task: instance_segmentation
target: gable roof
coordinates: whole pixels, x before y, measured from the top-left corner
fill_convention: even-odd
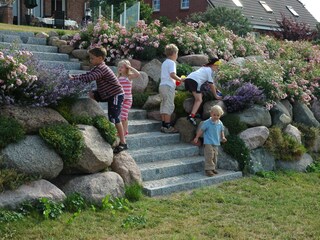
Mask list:
[[[294,20],[308,24],[313,30],[318,22],[299,0],[263,0],[272,10],[272,12],[267,12],[260,2],[262,1],[257,0],[240,0],[242,7],[238,7],[232,0],[207,0],[215,7],[223,7],[239,9],[243,14],[244,16],[248,18],[254,29],[269,30],[274,30],[279,27],[276,21],[282,19],[281,13],[283,13],[285,16]],[[288,8],[290,5],[299,16],[294,16],[292,12]]]

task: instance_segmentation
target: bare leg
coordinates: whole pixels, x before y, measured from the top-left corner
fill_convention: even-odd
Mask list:
[[[128,120],[123,120],[122,123],[124,135],[126,135],[128,132]]]
[[[192,93],[194,97],[195,101],[194,99],[194,103],[192,109],[191,114],[196,114],[202,102],[202,95],[201,93],[197,93],[193,91]]]
[[[116,123],[115,126],[118,132],[119,137],[120,139],[120,143],[122,144],[126,144],[126,140],[125,140],[123,127],[121,121],[120,123]]]

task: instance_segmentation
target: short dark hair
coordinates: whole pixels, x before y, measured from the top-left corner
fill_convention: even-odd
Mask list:
[[[209,59],[207,64],[204,65],[206,66],[212,65],[215,64],[218,60],[219,62],[219,58],[214,57]]]
[[[107,53],[106,49],[103,47],[95,47],[97,48],[93,48],[88,51],[90,55],[91,54],[94,55],[96,57],[103,57],[103,59],[106,57]]]

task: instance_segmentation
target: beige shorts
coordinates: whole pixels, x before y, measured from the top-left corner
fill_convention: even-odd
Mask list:
[[[215,170],[217,168],[218,154],[218,146],[211,145],[209,144],[205,144],[204,147],[205,166],[205,170]]]
[[[166,85],[161,85],[163,86],[159,86],[159,91],[161,98],[160,110],[160,114],[166,114],[171,115],[174,111],[174,107],[175,89]]]

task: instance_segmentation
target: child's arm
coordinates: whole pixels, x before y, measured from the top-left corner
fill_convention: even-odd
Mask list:
[[[223,143],[228,141],[227,140],[224,134],[224,131],[221,131],[221,140]]]
[[[131,66],[127,65],[125,66],[132,71],[132,73],[128,75],[128,77],[130,80],[140,77],[140,72]]]
[[[217,95],[217,90],[214,84],[209,84],[210,86],[211,91],[216,99],[218,100],[222,99],[222,97]]]
[[[175,80],[178,81],[182,82],[183,81],[185,80],[177,76],[175,72],[171,72],[173,73],[170,73],[170,77]]]
[[[198,143],[199,137],[202,136],[203,132],[200,128],[197,132],[197,133],[193,141],[195,142],[193,143]]]

